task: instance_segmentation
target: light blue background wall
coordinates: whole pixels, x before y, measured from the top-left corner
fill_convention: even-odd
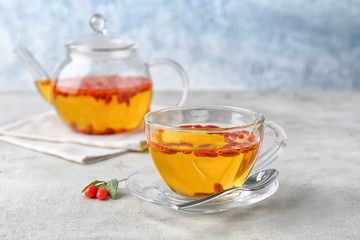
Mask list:
[[[49,71],[53,71],[56,65],[65,53],[64,43],[75,34],[90,32],[87,19],[94,13],[101,13],[108,18],[108,28],[110,33],[129,37],[139,43],[139,53],[146,59],[157,57],[170,57],[181,63],[188,72],[192,89],[230,89],[234,90],[259,89],[360,89],[360,1],[342,0],[282,0],[247,1],[239,0],[190,1],[148,0],[96,1],[65,0],[61,1],[37,0],[0,0],[0,90],[34,90],[31,79],[22,64],[12,51],[17,46],[22,45],[27,46]],[[165,77],[157,75],[157,88],[170,89],[172,85]]]

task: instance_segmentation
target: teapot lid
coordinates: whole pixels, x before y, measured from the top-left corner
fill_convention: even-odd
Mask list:
[[[137,44],[130,40],[125,38],[115,37],[111,37],[107,35],[106,23],[106,19],[100,14],[94,14],[90,19],[89,23],[91,27],[94,32],[89,35],[82,35],[74,38],[69,41],[65,44],[66,47],[79,51],[111,51],[126,50],[133,47]]]

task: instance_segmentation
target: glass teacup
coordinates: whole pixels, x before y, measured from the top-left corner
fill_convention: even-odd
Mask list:
[[[241,186],[249,175],[251,171],[256,172],[273,162],[287,143],[286,133],[277,123],[266,121],[261,113],[242,108],[221,106],[195,106],[193,107],[176,107],[150,112],[145,116],[147,141],[153,161],[162,178],[172,191],[180,195],[199,198],[207,196],[235,186]],[[275,140],[272,146],[258,157],[265,130],[275,133]]]

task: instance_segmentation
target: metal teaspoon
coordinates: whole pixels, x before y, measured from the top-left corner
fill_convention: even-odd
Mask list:
[[[189,208],[191,207],[200,205],[207,202],[211,201],[229,193],[236,191],[253,191],[261,189],[267,186],[275,180],[279,173],[278,170],[274,169],[267,169],[256,173],[249,177],[241,187],[234,187],[223,191],[198,200],[196,200],[182,204],[177,205],[174,207],[178,210]]]

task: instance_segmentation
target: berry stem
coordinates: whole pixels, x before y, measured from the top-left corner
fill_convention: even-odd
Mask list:
[[[124,179],[118,180],[118,182],[122,182],[127,180],[125,177]]]

